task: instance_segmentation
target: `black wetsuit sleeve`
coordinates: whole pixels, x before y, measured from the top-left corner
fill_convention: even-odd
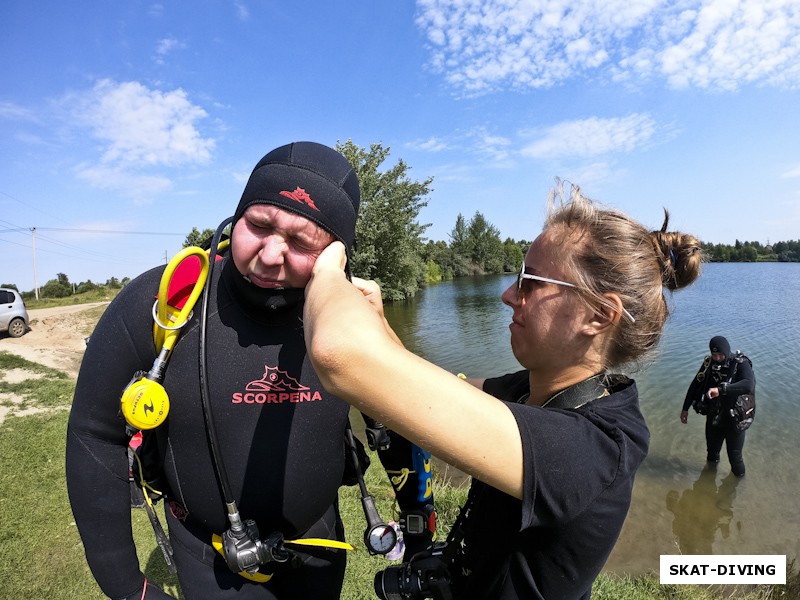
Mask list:
[[[704,362],[693,379],[687,391],[683,404],[682,411],[687,411],[691,407],[694,400],[699,398],[705,391],[705,384],[707,383],[704,378],[700,379],[700,374],[705,372],[707,370],[707,366]]]
[[[747,359],[743,359],[737,363],[736,370],[733,381],[725,386],[725,391],[724,395],[730,400],[734,400],[739,396],[743,394],[751,394],[755,392],[755,377],[752,367]]]
[[[69,498],[91,571],[104,593],[111,598],[123,598],[143,588],[144,577],[140,570],[131,530],[130,484],[128,480],[127,437],[124,418],[119,414],[119,397],[136,370],[148,369],[153,360],[152,323],[147,305],[153,305],[153,288],[147,284],[149,295],[137,282],[132,282],[119,295],[102,316],[89,340],[80,371],[69,419],[66,446],[66,473]]]

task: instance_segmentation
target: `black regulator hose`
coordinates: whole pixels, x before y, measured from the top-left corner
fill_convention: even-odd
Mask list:
[[[199,348],[199,355],[200,367],[199,371],[201,400],[213,462],[216,471],[232,530],[237,533],[245,530],[233,496],[221,453],[219,440],[213,419],[208,382],[207,339],[208,308],[210,289],[212,285],[218,246],[224,230],[233,221],[233,217],[229,217],[219,225],[212,238],[209,253],[209,267],[208,282],[204,288],[201,309]]]

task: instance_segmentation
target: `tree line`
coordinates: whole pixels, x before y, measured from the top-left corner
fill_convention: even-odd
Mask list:
[[[703,243],[702,247],[707,260],[714,262],[800,262],[800,240],[781,241],[774,244],[763,245],[759,242],[741,242],[737,239],[734,245]]]
[[[39,298],[63,298],[78,294],[82,294],[102,289],[113,289],[117,290],[123,288],[130,280],[129,276],[121,279],[114,277],[107,279],[105,283],[96,283],[89,280],[78,283],[70,282],[69,277],[63,273],[58,273],[55,279],[48,280],[44,285],[39,288]],[[20,291],[15,284],[1,284],[0,287],[11,288],[17,290],[26,301],[34,299],[36,295],[35,290],[25,291]]]
[[[381,286],[385,300],[398,301],[413,298],[418,290],[429,284],[458,277],[498,273],[516,273],[531,242],[524,240],[502,239],[499,230],[478,211],[469,218],[459,214],[449,235],[449,242],[426,239],[425,234],[430,224],[420,224],[418,217],[432,191],[432,176],[418,182],[409,177],[409,165],[401,159],[387,168],[382,168],[389,157],[390,149],[377,143],[363,149],[349,140],[335,146],[355,167],[361,187],[361,204],[356,229],[356,241],[351,262],[353,273],[360,277],[377,281]],[[800,241],[778,242],[772,245],[736,240],[734,245],[706,243],[702,245],[706,260],[717,262],[800,261]],[[55,279],[47,282],[40,290],[40,297],[61,297],[94,289],[99,285],[89,281],[72,285],[65,274],[59,273]],[[198,230],[195,226],[186,238],[182,246],[204,245],[214,233],[213,229]],[[107,287],[121,287],[129,280],[112,278],[105,283]],[[33,296],[33,292],[23,292],[25,299]],[[3,287],[17,287],[3,283]]]

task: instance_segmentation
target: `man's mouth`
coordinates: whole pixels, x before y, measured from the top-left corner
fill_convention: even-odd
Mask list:
[[[282,282],[281,282],[266,278],[263,278],[253,274],[246,277],[250,282],[258,287],[268,289],[282,289],[285,287]]]

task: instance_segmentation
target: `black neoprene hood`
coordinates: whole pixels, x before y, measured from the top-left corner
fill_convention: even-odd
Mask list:
[[[355,235],[355,227],[360,201],[360,193],[358,179],[353,167],[343,155],[331,148],[314,142],[294,142],[271,151],[261,159],[254,169],[247,183],[234,216],[234,224],[249,207],[256,204],[269,204],[298,214],[316,223],[344,243],[350,256]]]
[[[718,352],[724,354],[726,359],[730,358],[731,351],[729,342],[725,337],[721,336],[716,336],[710,340],[709,347],[712,354]]]

